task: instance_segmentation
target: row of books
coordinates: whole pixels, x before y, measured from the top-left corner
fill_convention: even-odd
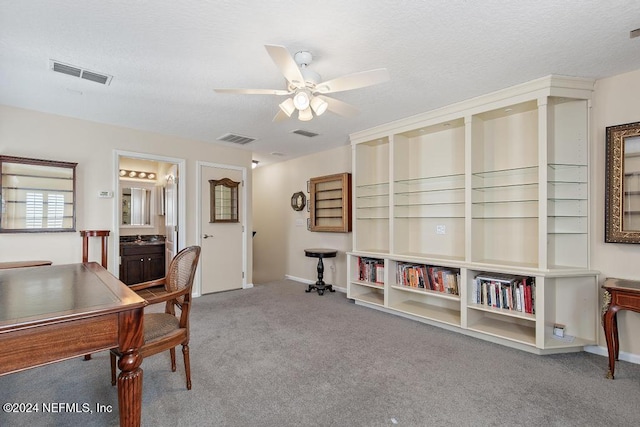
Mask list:
[[[358,268],[359,280],[364,281],[382,284],[384,283],[384,260],[374,258],[360,257],[358,259]]]
[[[459,295],[459,289],[460,275],[459,270],[441,267],[398,262],[396,270],[396,283],[403,286],[435,291],[455,295]]]
[[[535,314],[535,278],[531,277],[480,274],[474,278],[471,299],[473,303],[480,304],[492,307],[532,314]]]

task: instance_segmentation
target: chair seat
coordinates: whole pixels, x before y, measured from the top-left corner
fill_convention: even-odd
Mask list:
[[[152,313],[144,315],[144,337],[145,345],[157,339],[165,337],[180,328],[179,319],[173,315],[164,313]]]

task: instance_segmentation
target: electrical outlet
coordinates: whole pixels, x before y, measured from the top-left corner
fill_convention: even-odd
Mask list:
[[[444,225],[436,225],[436,234],[442,235],[446,234],[446,226]]]

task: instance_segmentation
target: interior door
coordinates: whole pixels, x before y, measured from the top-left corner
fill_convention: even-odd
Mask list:
[[[244,275],[243,268],[243,241],[244,237],[242,195],[244,190],[242,170],[215,166],[201,165],[200,177],[201,199],[201,245],[202,249],[200,262],[201,270],[201,293],[204,294],[242,288]],[[238,203],[237,216],[237,221],[211,222],[212,194],[209,180],[221,180],[225,178],[240,183],[237,188],[237,199]]]
[[[166,251],[165,256],[165,262],[166,266],[165,271],[168,271],[169,264],[178,251],[178,201],[177,166],[173,165],[169,171],[165,189],[165,231],[166,235],[165,240],[165,247]]]

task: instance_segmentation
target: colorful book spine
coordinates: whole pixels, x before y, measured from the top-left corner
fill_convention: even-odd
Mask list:
[[[473,278],[471,301],[473,303],[495,308],[512,311],[517,311],[529,314],[535,314],[535,277],[530,277],[481,274]]]

